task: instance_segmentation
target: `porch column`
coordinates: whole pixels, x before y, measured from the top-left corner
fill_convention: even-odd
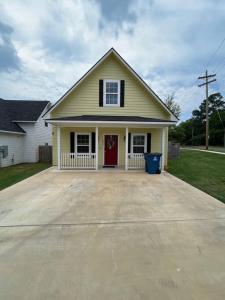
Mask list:
[[[125,169],[127,172],[128,168],[128,127],[126,127],[126,131],[125,142]]]
[[[165,128],[162,128],[161,133],[161,150],[162,154],[161,165],[161,170],[164,171],[165,159]]]
[[[95,130],[95,148],[96,160],[96,164],[95,169],[98,170],[98,127],[96,127]]]
[[[58,170],[62,169],[61,168],[61,132],[60,132],[61,130],[59,126],[57,126],[57,162]]]

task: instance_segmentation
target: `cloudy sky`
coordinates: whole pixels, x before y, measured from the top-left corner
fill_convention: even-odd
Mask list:
[[[197,87],[196,78],[202,73],[207,66],[210,72],[217,71],[217,83],[211,85],[211,91],[225,92],[225,43],[221,43],[225,37],[225,0],[191,0],[185,1],[175,0],[39,0],[0,0],[0,97],[7,99],[48,99],[54,103],[60,96],[110,48],[114,47],[164,101],[169,94],[175,93],[175,97],[182,107],[182,120],[189,117],[193,109],[197,108],[204,97],[204,89]],[[216,49],[221,45],[220,49],[213,55]]]

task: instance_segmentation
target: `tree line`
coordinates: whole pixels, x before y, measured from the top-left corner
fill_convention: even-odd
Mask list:
[[[169,130],[169,140],[178,142],[184,145],[193,145],[197,146],[205,144],[205,138],[206,108],[206,100],[203,100],[198,109],[193,110],[191,118],[187,120],[182,122],[175,126],[172,126]],[[225,101],[220,93],[215,93],[209,96],[209,145],[214,146],[225,146]],[[180,107],[174,100],[173,95],[167,97],[166,103],[172,112],[179,118],[181,111]]]

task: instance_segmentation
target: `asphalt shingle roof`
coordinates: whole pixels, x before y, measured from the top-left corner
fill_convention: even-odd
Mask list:
[[[100,121],[119,122],[172,122],[174,121],[160,119],[144,117],[136,116],[121,116],[95,115],[82,115],[80,116],[74,116],[57,118],[49,119],[50,120],[70,121]]]
[[[14,100],[8,100],[0,99],[0,130],[7,131],[22,133],[26,132],[15,122],[13,121],[37,121],[37,120],[43,111],[46,106],[49,102],[50,101],[46,101]]]

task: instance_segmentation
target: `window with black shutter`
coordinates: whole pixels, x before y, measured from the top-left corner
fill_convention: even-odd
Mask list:
[[[124,107],[124,103],[125,89],[125,82],[126,81],[122,80],[120,82],[120,107]]]
[[[74,153],[75,151],[75,133],[74,132],[70,132],[70,153]]]
[[[91,137],[91,152],[94,153],[95,153],[95,132],[92,132]]]
[[[102,107],[103,107],[103,81],[101,78],[99,81],[99,106]]]
[[[150,153],[151,153],[151,133],[147,133],[147,152]]]

